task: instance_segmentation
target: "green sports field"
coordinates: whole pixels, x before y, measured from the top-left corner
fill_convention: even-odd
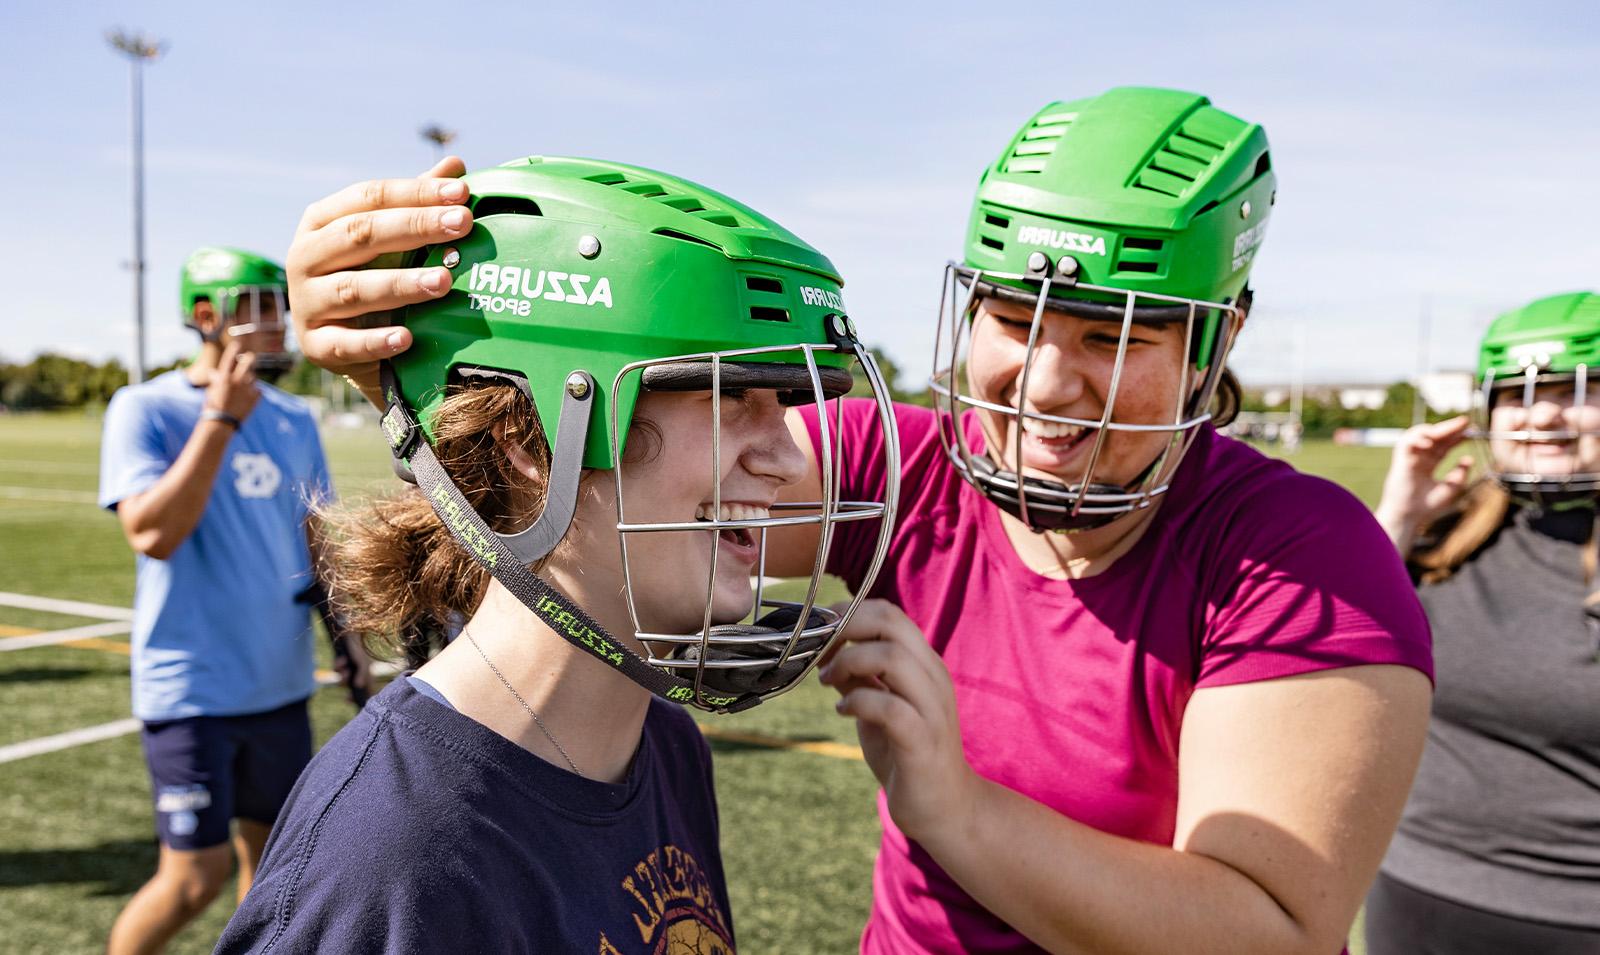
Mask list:
[[[84,415],[0,416],[0,710],[0,749],[92,727],[104,727],[108,738],[0,762],[0,953],[97,953],[122,903],[153,872],[156,857],[149,789],[136,733],[127,732],[129,688],[126,634],[110,633],[32,649],[5,650],[5,643],[37,633],[103,625],[132,605],[133,560],[113,516],[95,507],[99,421]],[[872,778],[856,752],[853,729],[832,713],[831,694],[813,683],[744,715],[716,718],[712,724],[724,852],[742,952],[825,953],[853,951],[868,906],[871,864],[878,836]],[[390,486],[386,456],[375,429],[325,431],[325,441],[339,488],[346,497]],[[1299,467],[1340,480],[1369,502],[1375,499],[1389,455],[1383,450],[1310,444],[1294,460]],[[170,949],[184,953],[209,951],[232,909],[231,890]],[[352,713],[339,688],[326,688],[314,699],[312,710],[319,742],[332,734]],[[26,609],[15,595],[88,603],[97,607]]]

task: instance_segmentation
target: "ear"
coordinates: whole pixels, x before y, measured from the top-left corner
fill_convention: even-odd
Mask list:
[[[204,337],[209,337],[216,331],[217,317],[211,301],[203,299],[195,302],[191,314],[192,322]]]
[[[493,428],[493,437],[498,448],[505,454],[517,471],[531,482],[541,485],[547,481],[548,477],[535,461],[521,445],[506,436],[504,422],[496,422]]]

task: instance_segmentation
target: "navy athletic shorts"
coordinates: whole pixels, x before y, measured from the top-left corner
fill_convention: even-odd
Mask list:
[[[311,732],[306,699],[267,712],[228,717],[197,717],[145,723],[141,735],[152,784],[159,840],[172,849],[197,850],[228,842],[231,822],[236,817],[271,825],[311,756]]]

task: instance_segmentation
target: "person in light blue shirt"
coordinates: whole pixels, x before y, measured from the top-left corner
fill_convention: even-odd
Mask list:
[[[200,333],[202,345],[192,365],[117,391],[104,418],[99,504],[114,511],[137,558],[131,692],[150,772],[161,851],[157,874],[129,901],[112,930],[109,953],[157,951],[216,897],[238,858],[240,896],[247,891],[271,825],[312,750],[307,700],[315,688],[309,607],[295,598],[314,584],[307,519],[333,492],[315,421],[304,402],[266,383],[286,369],[284,270],[259,256],[228,249],[201,249],[184,266],[181,299],[186,325]]]

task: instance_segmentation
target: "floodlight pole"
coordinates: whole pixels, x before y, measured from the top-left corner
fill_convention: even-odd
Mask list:
[[[133,259],[130,265],[133,275],[135,342],[129,383],[141,383],[145,377],[145,304],[144,281],[146,267],[144,249],[144,175],[142,101],[142,68],[148,62],[153,62],[163,51],[165,43],[119,29],[108,33],[107,38],[112,47],[129,58],[131,73],[132,178],[133,190]]]

